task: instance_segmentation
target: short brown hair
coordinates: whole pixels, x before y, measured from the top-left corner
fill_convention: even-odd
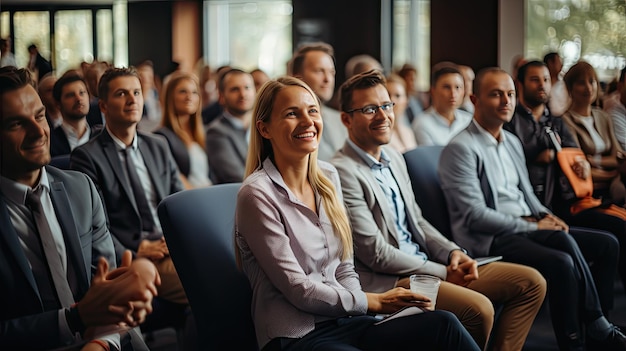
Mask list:
[[[135,68],[131,66],[127,68],[110,68],[106,70],[100,79],[98,85],[98,94],[99,98],[106,101],[108,99],[109,87],[109,82],[117,78],[127,76],[136,77],[140,81],[141,81],[137,72]]]
[[[506,71],[499,67],[488,67],[479,71],[474,81],[473,88],[473,94],[477,96],[478,96],[482,85],[482,81],[487,74],[505,74],[511,76]]]
[[[598,77],[596,72],[594,68],[588,63],[584,61],[579,61],[570,68],[563,78],[565,84],[568,92],[571,92],[574,84],[576,81],[584,77],[590,76],[593,77],[596,82],[598,82]]]
[[[385,86],[386,82],[385,77],[377,70],[374,69],[357,75],[350,78],[342,84],[339,90],[341,106],[340,105],[342,111],[346,112],[352,109],[352,98],[354,90],[365,89],[380,85]]]
[[[325,53],[329,55],[335,64],[334,51],[332,46],[326,43],[322,42],[315,42],[313,43],[305,44],[299,47],[293,55],[291,59],[288,64],[288,74],[293,76],[302,73],[304,63],[307,53],[314,51],[320,51]]]

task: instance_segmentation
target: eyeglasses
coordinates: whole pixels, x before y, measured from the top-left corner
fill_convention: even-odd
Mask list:
[[[380,109],[385,112],[391,111],[395,103],[391,102],[378,106],[376,105],[370,105],[360,108],[358,108],[345,112],[351,114],[357,111],[358,111],[365,115],[375,115],[379,108]]]

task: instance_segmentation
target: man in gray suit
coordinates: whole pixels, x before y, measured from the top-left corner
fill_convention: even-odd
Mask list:
[[[224,109],[223,115],[208,125],[206,135],[206,151],[211,172],[211,179],[214,184],[239,182],[243,180],[245,169],[248,147],[248,137],[252,111],[256,92],[253,79],[249,73],[234,68],[228,70],[221,74],[218,83],[219,101]]]
[[[319,42],[302,45],[294,54],[289,63],[289,74],[302,80],[310,86],[320,100],[321,113],[324,124],[324,131],[322,134],[318,152],[318,159],[326,161],[330,161],[334,154],[343,144],[347,137],[347,133],[341,122],[340,112],[326,105],[333,97],[335,86],[335,72],[334,50],[329,44]]]
[[[145,260],[139,260],[149,274],[134,276],[123,272],[136,271],[137,265],[129,267],[129,254],[123,264],[125,267],[107,274],[109,265],[115,267],[115,254],[113,244],[107,228],[101,200],[91,180],[83,174],[45,166],[50,162],[49,141],[50,130],[45,115],[45,108],[33,87],[29,72],[15,67],[0,68],[0,165],[0,275],[0,344],[3,349],[53,349],[84,342],[89,334],[96,335],[118,323],[126,323],[131,326],[141,323],[151,308],[151,302],[158,283],[158,276],[152,264]],[[120,348],[120,337],[108,335],[88,344],[85,349],[103,346]]]
[[[75,149],[71,154],[70,167],[86,174],[92,179],[98,188],[105,205],[109,228],[112,234],[118,260],[124,250],[131,250],[135,256],[148,258],[156,265],[162,280],[159,290],[159,297],[180,304],[187,304],[187,299],[171,259],[156,211],[158,203],[165,197],[176,192],[183,190],[177,167],[171,155],[166,141],[137,131],[137,124],[141,118],[143,109],[143,101],[140,81],[134,68],[111,68],[104,73],[99,82],[99,105],[106,118],[107,123],[104,130],[96,137]]]
[[[390,98],[385,86],[384,78],[378,71],[372,71],[350,78],[340,88],[342,112],[341,117],[350,137],[332,160],[339,173],[344,198],[351,223],[355,247],[355,266],[364,290],[370,292],[384,292],[396,286],[409,287],[408,278],[411,274],[426,274],[439,277],[443,281],[439,289],[436,308],[453,312],[468,330],[479,346],[484,350],[492,334],[491,346],[496,350],[520,350],[545,297],[546,283],[540,273],[529,267],[508,263],[496,262],[476,268],[476,263],[461,247],[447,239],[423,218],[415,199],[403,157],[392,148],[384,146],[389,142],[395,119]],[[503,312],[495,326],[493,302],[503,306]]]
[[[444,148],[440,159],[439,174],[449,211],[454,239],[474,255],[502,255],[506,261],[528,265],[536,268],[546,277],[553,324],[560,350],[626,350],[626,336],[605,318],[604,313],[609,307],[601,305],[594,278],[585,258],[593,261],[594,273],[602,280],[601,274],[614,280],[617,261],[617,241],[607,233],[581,229],[569,231],[567,224],[550,212],[535,196],[529,179],[521,143],[514,135],[502,129],[503,124],[511,120],[516,104],[515,88],[512,78],[500,68],[489,68],[479,72],[475,81],[472,99],[475,109],[473,122]],[[583,330],[587,333],[586,345]]]

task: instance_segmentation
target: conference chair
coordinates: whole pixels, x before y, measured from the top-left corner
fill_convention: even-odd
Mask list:
[[[452,236],[446,201],[438,177],[438,165],[443,146],[420,146],[412,150],[408,151],[403,155],[405,159],[416,200],[422,211],[424,218],[427,220],[444,235],[451,240]]]
[[[188,298],[196,322],[199,350],[258,350],[251,314],[251,303],[252,291],[246,276],[239,270],[236,262],[234,238],[234,216],[236,204],[236,198],[240,183],[230,183],[176,193],[165,198],[158,206],[158,213],[171,256]]]

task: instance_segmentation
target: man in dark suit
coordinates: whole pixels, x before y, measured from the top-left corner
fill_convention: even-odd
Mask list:
[[[164,140],[137,131],[137,124],[142,117],[143,101],[140,80],[134,68],[111,68],[101,77],[98,88],[100,109],[104,114],[107,122],[104,130],[89,142],[75,149],[71,155],[70,168],[86,173],[97,186],[104,202],[108,219],[108,223],[119,260],[123,251],[127,249],[132,251],[136,257],[144,257],[154,261],[163,281],[159,289],[159,297],[176,303],[187,304],[187,299],[170,257],[156,211],[157,204],[165,197],[173,193],[183,190],[177,167]]]
[[[102,130],[102,125],[90,126],[86,118],[89,111],[89,95],[86,83],[80,76],[72,72],[68,72],[56,81],[53,88],[53,96],[58,106],[62,116],[63,122],[60,127],[53,130],[50,136],[50,152],[52,157],[63,155],[69,155],[73,149],[85,143]]]
[[[248,133],[255,96],[254,82],[250,74],[238,69],[231,69],[221,74],[218,86],[219,90],[219,100],[224,109],[224,114],[207,126],[206,139],[206,150],[211,171],[211,179],[215,184],[241,182],[244,174],[248,147]]]
[[[46,167],[50,160],[49,147],[49,129],[45,115],[45,108],[32,85],[28,70],[6,67],[0,70],[0,230],[0,312],[0,349],[49,349],[73,345],[82,341],[89,335],[96,335],[122,322],[132,327],[143,321],[147,312],[151,311],[151,302],[158,283],[158,276],[152,264],[145,259],[129,267],[129,252],[123,263],[124,267],[107,274],[109,264],[115,266],[115,254],[111,237],[107,229],[102,203],[91,180],[83,174]],[[88,343],[85,349],[95,349],[115,346],[120,348],[120,337],[109,335]],[[146,275],[125,274],[136,270],[140,265],[149,270]]]

